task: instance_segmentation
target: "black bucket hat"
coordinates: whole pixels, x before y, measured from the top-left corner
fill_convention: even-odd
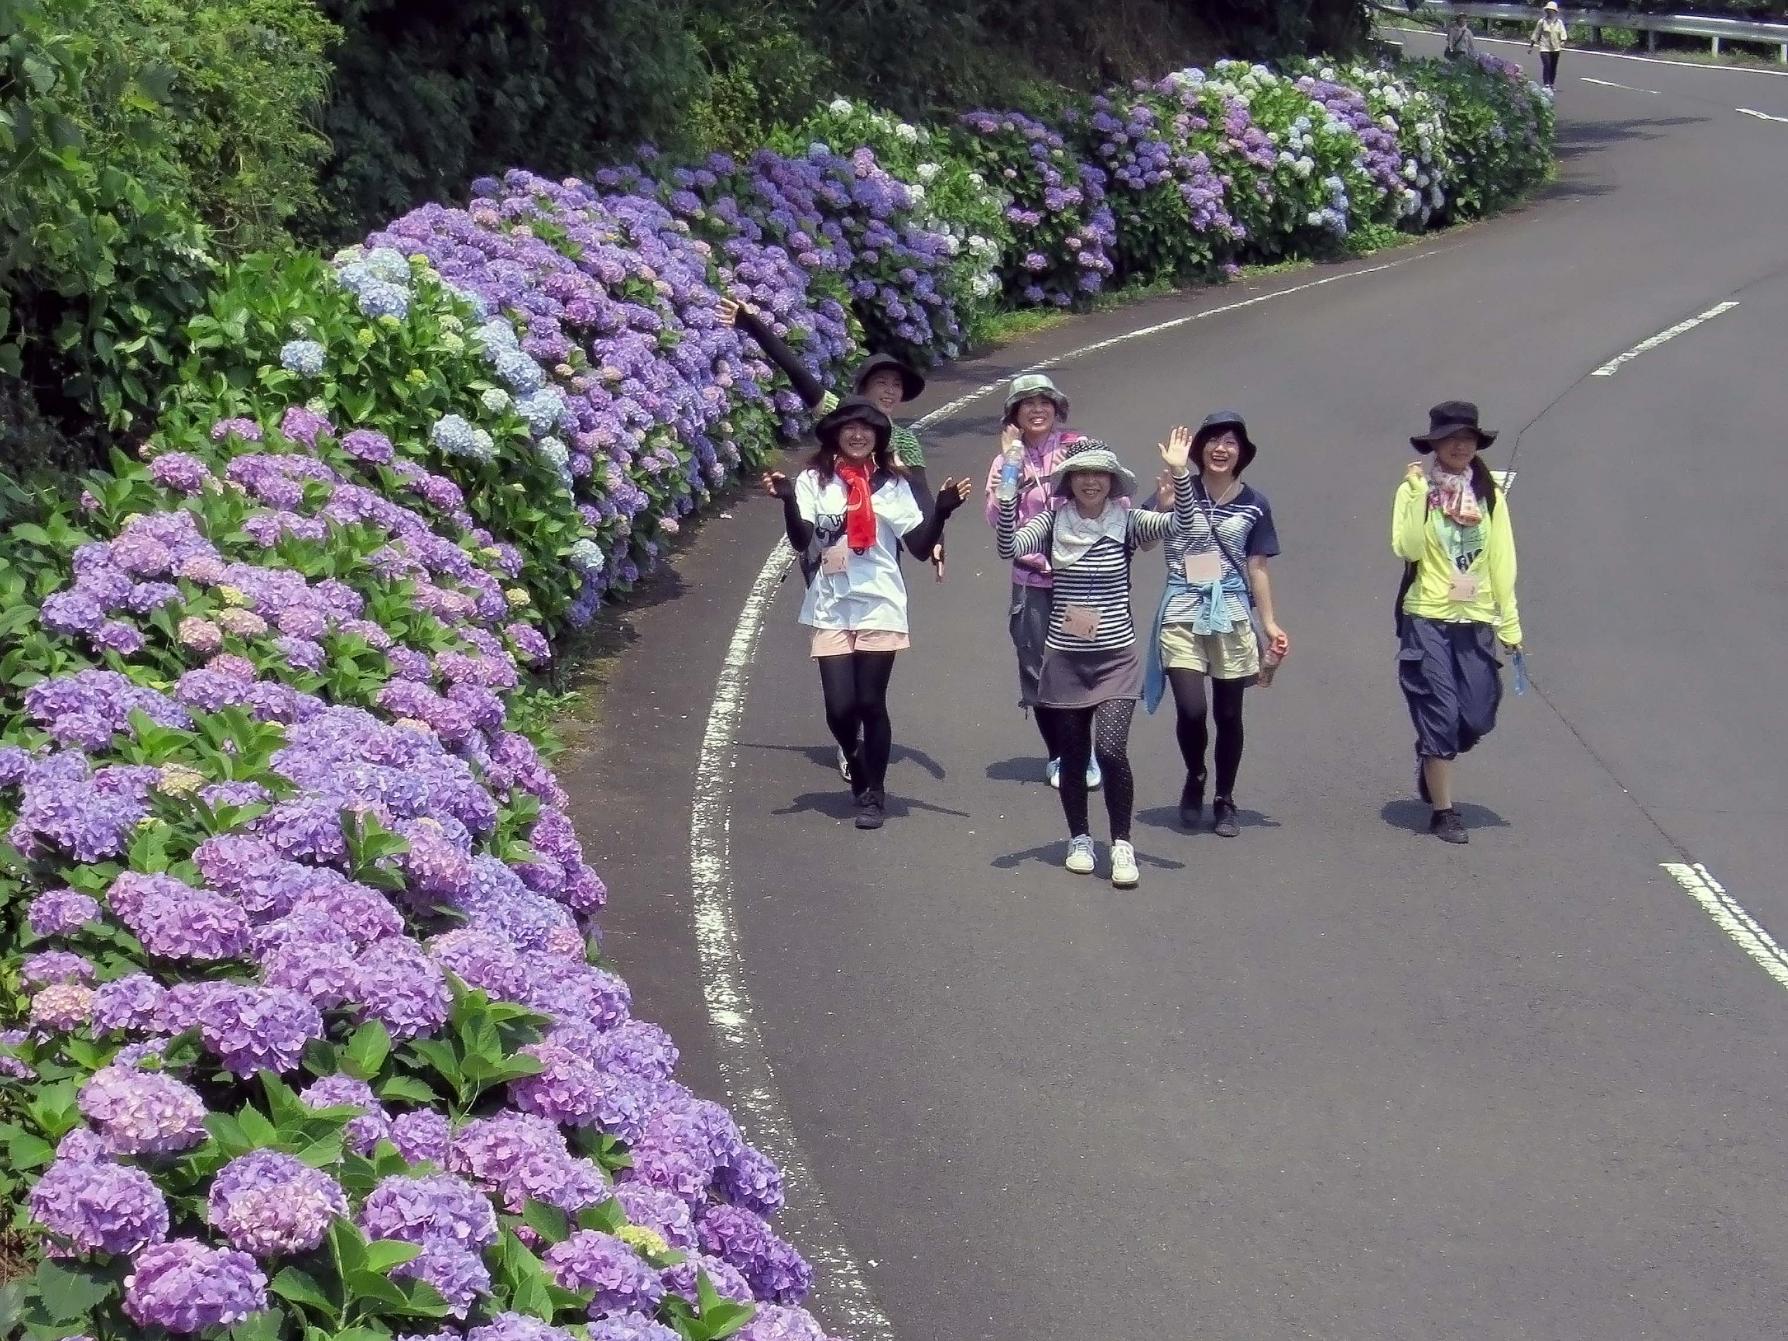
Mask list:
[[[869,425],[875,433],[876,441],[875,453],[878,458],[887,456],[892,440],[892,423],[882,411],[866,398],[854,395],[845,399],[818,422],[815,429],[816,435],[821,444],[836,450],[838,434],[846,424],[857,422]]]
[[[870,376],[880,370],[892,370],[899,374],[903,387],[902,401],[909,401],[918,397],[925,390],[926,380],[918,371],[899,358],[886,353],[877,353],[870,356],[856,371],[852,385],[855,393],[861,395]]]
[[[1480,427],[1478,406],[1466,401],[1446,401],[1432,407],[1429,412],[1430,426],[1427,434],[1411,436],[1411,445],[1419,452],[1430,453],[1440,441],[1463,430],[1469,430],[1477,436],[1480,448],[1489,447],[1496,439],[1497,433]]]
[[[1235,410],[1220,410],[1207,416],[1193,436],[1192,455],[1196,470],[1202,470],[1203,464],[1202,450],[1209,438],[1224,430],[1233,430],[1241,443],[1240,459],[1234,473],[1239,476],[1254,460],[1258,449],[1250,437],[1243,416]]]

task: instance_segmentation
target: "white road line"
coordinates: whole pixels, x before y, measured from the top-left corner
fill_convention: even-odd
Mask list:
[[[803,1223],[798,1244],[839,1301],[838,1308],[856,1341],[893,1341],[894,1334],[806,1162],[776,1080],[749,996],[734,906],[734,888],[730,860],[731,795],[738,736],[747,698],[754,654],[772,599],[795,559],[785,539],[779,538],[766,558],[740,611],[717,683],[700,752],[691,806],[690,865],[696,944],[708,1017],[721,1045],[719,1063],[725,1087],[742,1115],[746,1135],[781,1166],[790,1203]],[[1070,351],[1026,370],[1048,368],[1120,344],[1284,297],[1423,260],[1427,252],[1319,279],[1145,327]],[[940,422],[1007,384],[1004,378],[971,390],[915,422],[915,431]]]
[[[1788,989],[1788,953],[1714,878],[1703,864],[1662,863],[1661,867],[1704,908],[1714,922],[1780,985]]]
[[[1749,108],[1742,107],[1735,109],[1739,113],[1763,120],[1781,123],[1788,123],[1788,116],[1779,116],[1766,113]]]
[[[1591,376],[1604,377],[1612,376],[1626,363],[1655,348],[1738,306],[1738,300],[1728,300],[1651,337],[1594,370]]]
[[[1658,90],[1648,89],[1617,82],[1588,77],[1580,77],[1580,82],[1648,94],[1658,94]]]
[[[849,1332],[861,1341],[893,1341],[893,1333],[804,1159],[751,1009],[732,903],[730,868],[730,782],[753,656],[766,612],[795,555],[780,539],[763,565],[742,610],[723,663],[701,748],[691,809],[690,864],[696,942],[707,1012],[721,1044],[718,1060],[725,1086],[741,1114],[747,1136],[781,1167],[789,1197],[803,1223],[799,1244],[835,1297]]]

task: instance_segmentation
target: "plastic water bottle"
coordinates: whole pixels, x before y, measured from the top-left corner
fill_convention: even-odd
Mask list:
[[[1017,499],[1021,469],[1020,461],[1008,454],[1003,463],[996,495],[1001,500]]]
[[[1525,656],[1524,652],[1517,650],[1513,655],[1513,681],[1514,691],[1517,696],[1525,695],[1529,687]]]

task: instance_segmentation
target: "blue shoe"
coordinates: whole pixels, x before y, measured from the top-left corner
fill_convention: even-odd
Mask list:
[[[1060,786],[1060,775],[1061,763],[1059,758],[1051,758],[1046,764],[1045,774],[1048,784],[1053,788],[1059,790]]]

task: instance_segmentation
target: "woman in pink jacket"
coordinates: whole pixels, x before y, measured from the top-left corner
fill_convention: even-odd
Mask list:
[[[1089,440],[1065,428],[1070,403],[1045,374],[1024,374],[1012,380],[1004,403],[1004,434],[1018,434],[1025,448],[1019,467],[1016,528],[1055,505],[1050,479],[1063,460],[1077,452]],[[1009,631],[1018,659],[1020,704],[1026,711],[1035,709],[1050,618],[1053,579],[1046,555],[1028,555],[1012,561]],[[1050,715],[1032,713],[1048,755],[1045,775],[1051,786],[1059,788],[1061,742],[1055,739]],[[985,512],[990,527],[998,527],[999,508],[996,494],[1006,457],[997,452],[988,472],[985,489]],[[1087,787],[1096,789],[1103,783],[1096,760],[1087,767]]]

